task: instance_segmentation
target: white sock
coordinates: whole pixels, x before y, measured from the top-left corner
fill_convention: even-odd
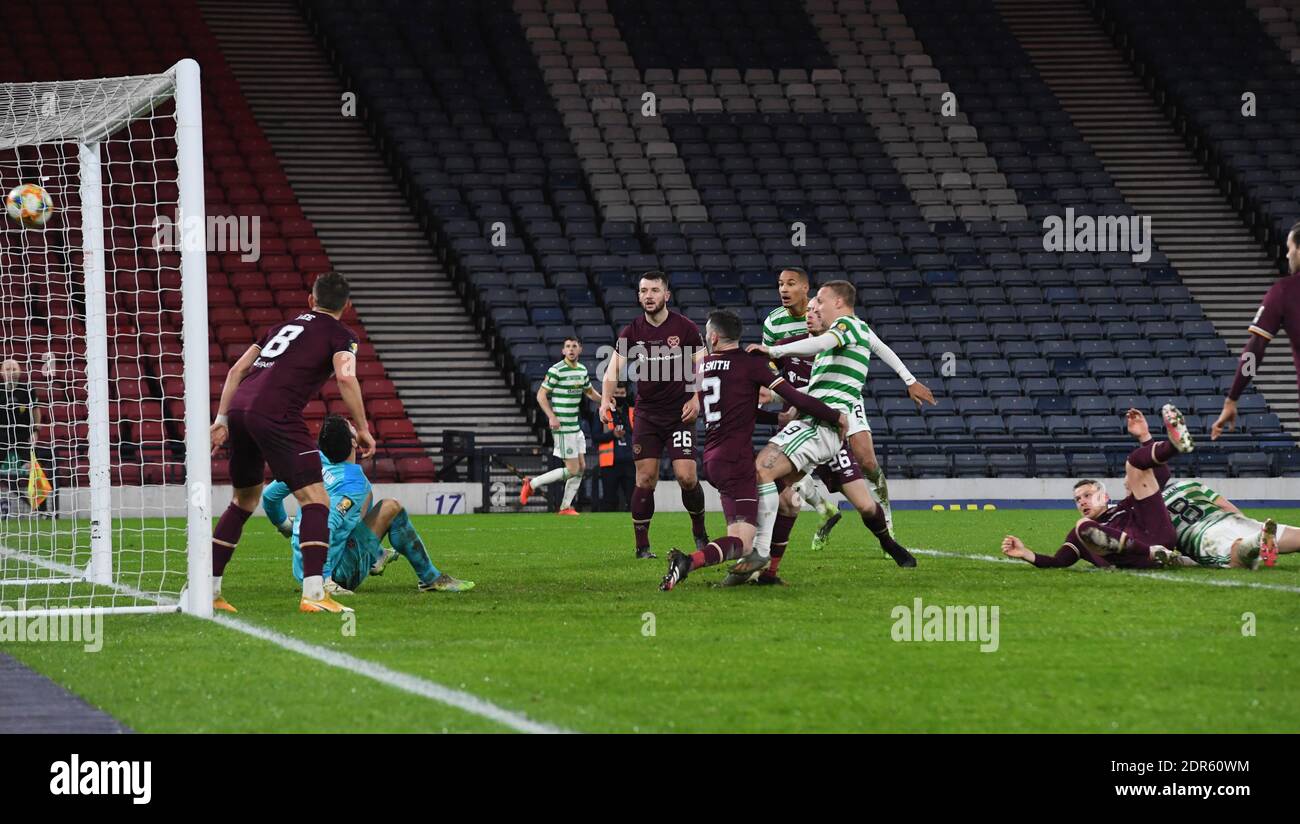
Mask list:
[[[221,596],[222,576],[212,576],[212,590],[214,599]]]
[[[779,505],[779,496],[775,482],[758,485],[758,523],[756,535],[753,544],[754,551],[764,558],[769,557],[772,536]]]
[[[560,508],[562,510],[569,509],[579,489],[582,480],[580,476],[573,476],[566,480],[563,496]]]
[[[324,597],[323,578],[320,574],[315,576],[305,576],[303,580],[303,598],[310,600],[320,600]]]
[[[556,481],[567,480],[570,476],[568,469],[564,467],[559,467],[536,477],[531,480],[531,485],[533,489],[538,489]]]
[[[821,492],[821,487],[812,475],[807,475],[795,486],[801,497],[811,506],[815,509],[819,509],[823,504],[825,499]]]

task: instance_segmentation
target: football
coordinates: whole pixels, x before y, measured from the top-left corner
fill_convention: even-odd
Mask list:
[[[44,188],[35,184],[22,184],[11,190],[5,198],[5,210],[9,217],[28,227],[39,227],[47,223],[54,211],[53,199]]]

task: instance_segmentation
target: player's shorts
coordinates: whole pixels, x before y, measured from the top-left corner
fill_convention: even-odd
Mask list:
[[[651,414],[645,414],[637,410],[633,422],[632,445],[634,460],[640,460],[649,458],[658,459],[666,455],[672,460],[693,460],[695,456],[695,422],[685,423],[679,419],[655,420]]]
[[[780,449],[791,462],[796,471],[806,473],[813,467],[830,462],[844,446],[838,429],[818,425],[802,420],[796,420],[789,423],[774,436],[770,443]]]
[[[757,475],[752,454],[745,456],[705,457],[704,472],[709,483],[719,490],[724,515],[727,523],[743,522],[758,525]]]
[[[553,455],[563,460],[573,460],[585,455],[586,451],[586,441],[584,433],[580,431],[571,433],[563,433],[555,432],[553,436],[554,446]]]
[[[1252,539],[1259,535],[1264,526],[1262,522],[1237,513],[1228,513],[1226,517],[1206,528],[1196,541],[1179,542],[1178,549],[1200,565],[1207,567],[1226,568],[1230,565],[1233,544],[1240,539]],[[1287,527],[1279,523],[1276,537],[1280,539]]]
[[[294,491],[322,481],[321,463],[317,445],[301,417],[291,420],[279,420],[266,417],[252,410],[236,409],[228,412],[229,473],[235,489],[257,486],[263,482],[264,465],[269,465],[275,478],[284,482]]]
[[[338,584],[347,589],[355,591],[369,575],[371,567],[382,551],[380,539],[363,521],[354,527],[348,538],[343,550],[339,555],[330,571],[330,577]]]
[[[860,432],[872,433],[867,417],[863,401],[860,396],[853,404],[848,416],[847,437],[851,437]]]
[[[1119,528],[1129,535],[1149,545],[1160,545],[1171,549],[1177,546],[1177,534],[1161,495],[1157,493],[1139,500],[1130,494],[1121,504],[1125,511],[1117,517],[1105,522]]]
[[[838,492],[848,483],[865,479],[862,471],[848,447],[844,445],[830,463],[816,467],[813,473],[831,492]]]

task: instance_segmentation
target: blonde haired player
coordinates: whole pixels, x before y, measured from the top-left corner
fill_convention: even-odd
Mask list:
[[[826,325],[826,332],[790,344],[771,347],[751,345],[748,351],[760,351],[772,357],[794,356],[815,357],[806,393],[851,417],[861,397],[871,356],[869,340],[872,336],[868,325],[854,314],[856,290],[849,281],[833,280],[822,286],[816,295],[817,309]],[[844,441],[840,431],[805,417],[789,423],[776,434],[755,460],[759,486],[758,528],[752,551],[731,569],[735,575],[744,575],[768,567],[779,499],[776,482],[797,483],[811,468],[830,462],[842,448]],[[883,508],[868,500],[869,510],[862,513],[864,522],[889,554],[897,559],[908,554],[890,535]]]
[[[550,367],[536,395],[539,405],[547,416],[554,442],[553,456],[562,459],[563,465],[537,477],[524,479],[519,499],[521,505],[525,505],[537,490],[557,481],[566,482],[558,515],[575,516],[580,514],[571,506],[585,471],[586,441],[579,424],[579,413],[584,396],[600,404],[603,396],[592,386],[586,367],[578,361],[582,351],[581,343],[577,338],[571,337],[564,340],[562,349],[563,359]]]

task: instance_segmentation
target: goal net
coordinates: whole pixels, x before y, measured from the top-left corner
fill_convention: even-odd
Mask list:
[[[210,612],[210,496],[208,344],[201,117],[198,64],[186,59],[161,75],[44,83],[0,84],[0,196],[21,187],[19,200],[7,199],[0,217],[0,533],[0,615],[35,611]]]

